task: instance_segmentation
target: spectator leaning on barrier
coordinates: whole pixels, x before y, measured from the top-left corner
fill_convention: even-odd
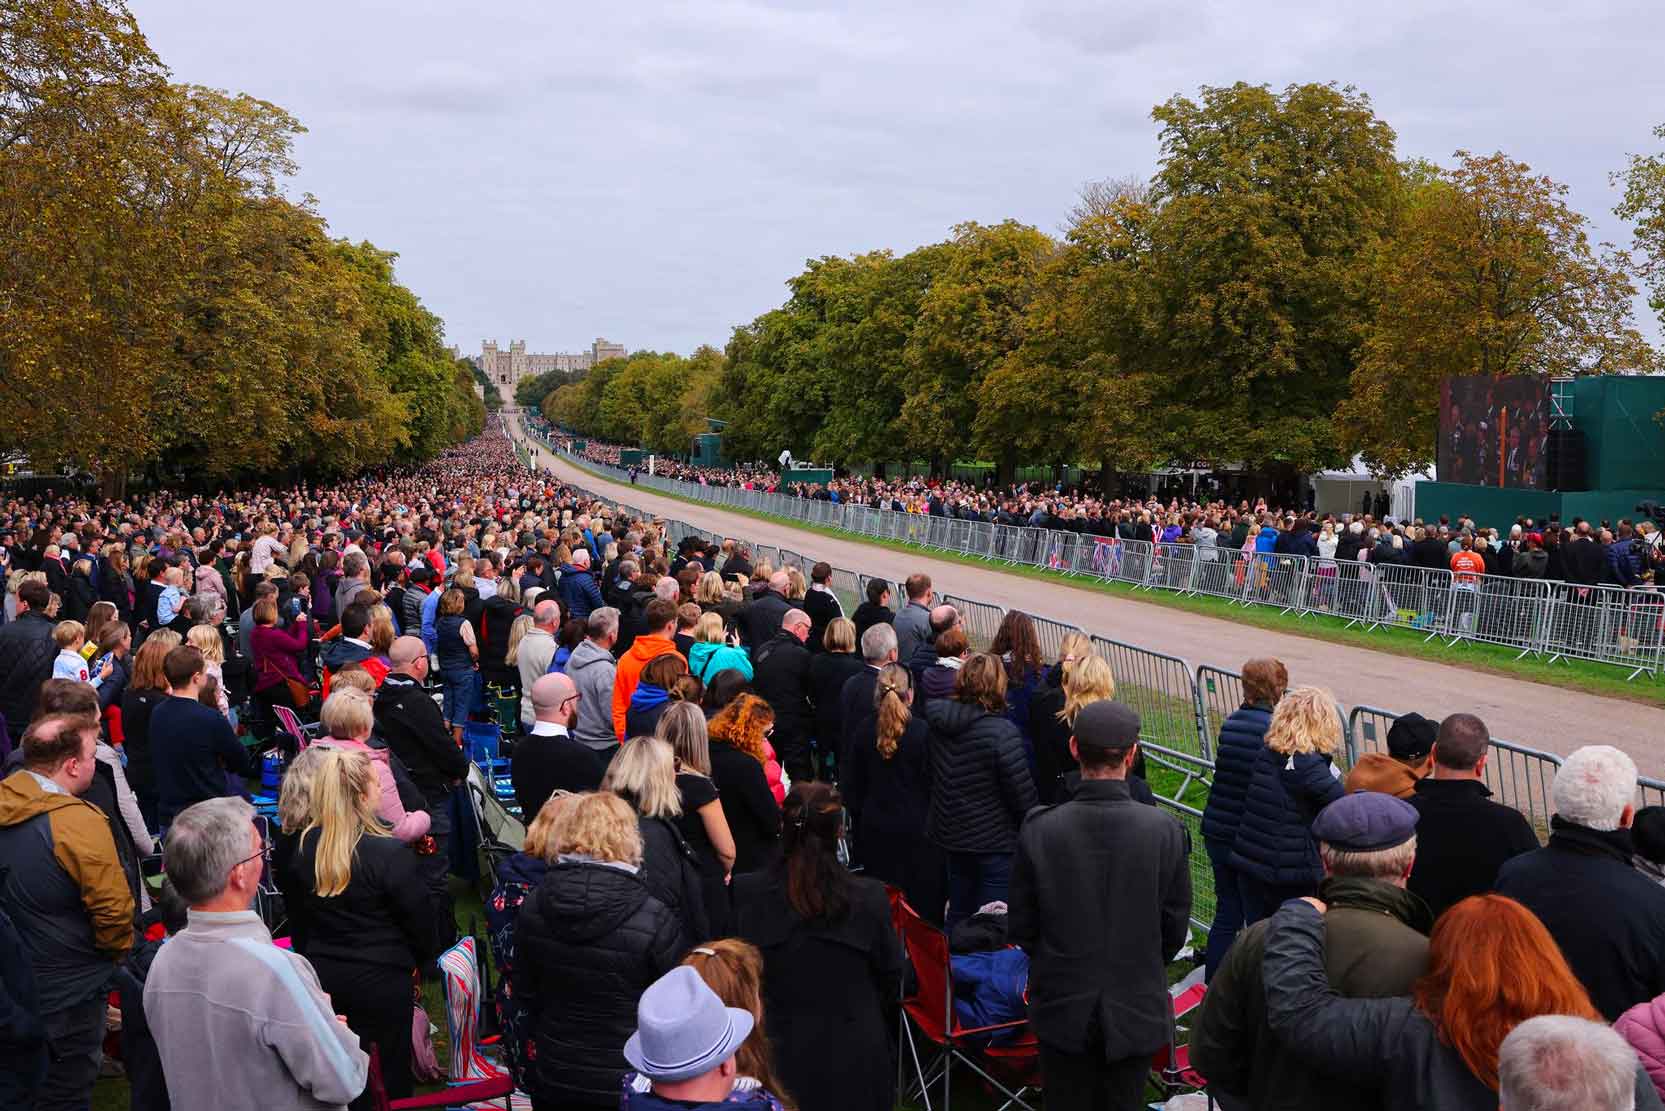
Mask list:
[[[1331,802],[1312,823],[1326,872],[1319,896],[1329,907],[1325,920],[1325,968],[1330,987],[1346,998],[1382,998],[1408,995],[1427,968],[1428,934],[1434,921],[1423,901],[1403,889],[1417,850],[1417,812],[1407,803],[1383,794],[1360,791]],[[1310,1109],[1383,1106],[1377,1085],[1354,1083],[1314,1068],[1299,1045],[1282,1044],[1268,1028],[1262,972],[1268,919],[1243,929],[1213,976],[1190,1042],[1193,1065],[1209,1079],[1209,1090],[1226,1111],[1251,1108]]]
[[[1349,792],[1362,790],[1375,791],[1406,799],[1414,794],[1417,782],[1429,773],[1432,767],[1431,756],[1437,733],[1436,724],[1413,711],[1400,716],[1391,724],[1386,739],[1387,753],[1365,753],[1358,758],[1344,780],[1344,787]]]
[[[1276,705],[1288,688],[1288,670],[1280,660],[1265,657],[1248,660],[1242,670],[1243,704],[1223,722],[1215,751],[1215,778],[1201,820],[1201,830],[1213,874],[1216,911],[1208,936],[1205,964],[1206,975],[1211,977],[1244,923],[1245,896],[1242,881],[1231,859],[1252,778]]]
[[[259,885],[266,847],[251,819],[254,811],[243,799],[223,798],[198,803],[179,814],[170,828],[165,866],[169,881],[190,906],[188,926],[161,946],[145,980],[144,1011],[163,1061],[172,1108],[181,1111],[242,1107],[340,1108],[364,1091],[369,1061],[358,1036],[339,1019],[311,964],[299,954],[277,948],[260,916],[249,908]]]
[[[1634,814],[1636,768],[1630,757],[1612,746],[1598,745],[1575,750],[1557,771],[1552,790],[1555,811],[1548,845],[1510,860],[1498,873],[1497,892],[1519,900],[1543,922],[1601,1013],[1612,1021],[1630,1007],[1665,992],[1665,890],[1632,868],[1629,828]]]
[[[1472,714],[1452,714],[1440,723],[1433,752],[1433,770],[1418,782],[1410,801],[1419,813],[1417,858],[1407,887],[1425,901],[1436,917],[1465,897],[1493,890],[1499,871],[1509,859],[1538,848],[1538,840],[1529,822],[1518,810],[1492,801],[1483,779],[1489,757],[1490,734],[1483,722]]]
[[[1315,813],[1344,793],[1333,757],[1341,743],[1341,720],[1330,693],[1313,686],[1291,688],[1277,704],[1254,767],[1230,862],[1239,875],[1244,901],[1245,924],[1269,916],[1285,899],[1315,892],[1324,873],[1309,828]]]
[[[1030,954],[1030,1022],[1039,1041],[1049,1109],[1130,1109],[1142,1107],[1151,1056],[1172,1039],[1172,1013],[1165,969],[1187,939],[1192,898],[1184,829],[1171,814],[1133,801],[1126,782],[1137,748],[1141,718],[1130,708],[1110,700],[1086,705],[1075,717],[1071,748],[1082,766],[1082,786],[1072,802],[1032,812],[1019,834],[1008,899],[1008,938]]]

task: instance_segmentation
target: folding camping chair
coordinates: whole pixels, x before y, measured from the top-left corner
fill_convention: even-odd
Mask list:
[[[294,710],[286,706],[274,705],[273,710],[276,716],[280,729],[294,741],[298,751],[306,748],[322,729],[321,723],[303,724]]]
[[[478,859],[479,882],[483,898],[488,898],[496,882],[497,868],[501,861],[521,850],[524,842],[525,827],[495,794],[478,765],[470,768],[467,780],[467,793],[470,811],[474,821]]]
[[[1202,1090],[1206,1085],[1206,1079],[1191,1066],[1189,1044],[1179,1044],[1179,1034],[1188,1029],[1183,1021],[1201,1005],[1206,994],[1203,967],[1198,967],[1193,972],[1170,987],[1173,1026],[1169,1045],[1155,1055],[1152,1064],[1152,1081],[1166,1097],[1185,1090]]]
[[[1037,1111],[1033,1095],[1041,1086],[1038,1044],[1026,1020],[972,1028],[963,1027],[956,1016],[949,946],[946,934],[925,922],[902,897],[891,895],[894,918],[915,975],[915,990],[903,998],[898,1086],[903,1101],[921,1100],[926,1111],[936,1111],[931,1102],[931,1088],[941,1082],[940,1111],[950,1111],[953,1065],[961,1063],[1004,1097],[1000,1111],[1016,1106],[1027,1111]],[[1001,1045],[985,1044],[991,1036],[1003,1033],[1017,1034],[1016,1041]],[[913,1078],[907,1078],[910,1064]]]

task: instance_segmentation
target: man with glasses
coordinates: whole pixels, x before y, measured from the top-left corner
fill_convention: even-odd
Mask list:
[[[578,793],[597,790],[607,767],[597,752],[571,736],[570,731],[582,696],[571,679],[561,673],[551,673],[538,678],[531,687],[530,698],[535,717],[530,733],[517,741],[512,755],[510,773],[515,796],[524,820],[529,823],[556,790]]]
[[[182,810],[170,826],[164,861],[166,876],[189,907],[187,927],[163,944],[144,983],[144,1010],[162,1062],[172,1106],[179,1111],[233,1107],[341,1107],[361,1094],[367,1081],[368,1057],[357,1036],[336,1015],[308,960],[290,951],[277,948],[260,916],[251,909],[267,853],[248,802],[229,796],[199,803]]]

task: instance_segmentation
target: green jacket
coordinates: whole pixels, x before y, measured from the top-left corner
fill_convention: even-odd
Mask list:
[[[1379,1092],[1319,1070],[1310,1055],[1278,1043],[1267,1024],[1262,968],[1268,919],[1241,930],[1212,980],[1190,1039],[1191,1062],[1210,1082],[1210,1090],[1226,1108],[1251,1107],[1259,1111],[1316,1111],[1343,1106],[1361,1111],[1382,1106]],[[1330,906],[1325,919],[1325,965],[1330,984],[1345,998],[1383,998],[1409,995],[1415,980],[1425,972],[1432,915],[1420,898],[1397,886],[1377,880],[1333,876],[1322,883],[1319,895]]]

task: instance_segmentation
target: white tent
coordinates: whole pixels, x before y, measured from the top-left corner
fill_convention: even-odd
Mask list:
[[[1363,496],[1368,492],[1374,500],[1378,492],[1386,492],[1389,499],[1388,514],[1398,520],[1409,520],[1415,517],[1415,496],[1417,483],[1434,480],[1433,468],[1396,479],[1380,479],[1370,473],[1360,457],[1355,456],[1349,468],[1323,471],[1311,476],[1315,494],[1315,508],[1319,514],[1357,513],[1361,511]]]

